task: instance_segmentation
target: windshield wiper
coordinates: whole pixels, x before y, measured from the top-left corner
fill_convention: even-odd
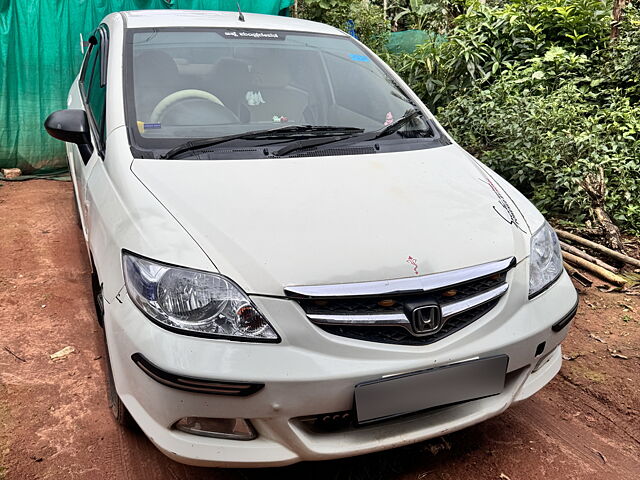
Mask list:
[[[346,135],[361,133],[363,129],[352,127],[320,126],[309,125],[294,125],[268,129],[260,130],[225,136],[199,140],[188,141],[178,145],[159,157],[162,159],[171,159],[185,152],[199,150],[230,141],[238,139],[247,139],[274,138],[278,139],[281,138],[288,139],[294,134],[310,134],[316,137],[323,134],[338,135],[344,135],[336,138],[342,139]],[[317,137],[313,140],[319,140]]]
[[[296,141],[273,152],[273,156],[281,156],[286,155],[294,151],[307,148],[329,144],[350,138],[355,135],[363,134],[364,129],[358,129],[355,131],[346,135],[315,138],[310,138]]]
[[[422,112],[417,108],[407,110],[403,116],[397,120],[381,129],[374,132],[371,132],[372,134],[371,138],[366,139],[368,140],[372,140],[384,137],[395,133],[418,116],[423,116]]]
[[[419,109],[409,109],[405,115],[394,122],[378,130],[364,133],[363,129],[340,137],[314,138],[301,140],[286,146],[272,153],[276,156],[280,156],[285,155],[297,150],[338,142],[344,140],[349,144],[354,142],[348,140],[352,139],[356,142],[371,141],[395,133],[408,123],[417,117],[424,115]]]

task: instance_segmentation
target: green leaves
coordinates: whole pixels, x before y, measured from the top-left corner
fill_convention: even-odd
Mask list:
[[[617,42],[610,42],[610,4],[603,0],[515,0],[486,3],[450,0],[398,0],[390,3],[389,14],[401,27],[430,29],[444,34],[431,36],[412,53],[394,54],[385,51],[382,39],[389,26],[382,18],[380,3],[340,0],[308,0],[303,3],[306,17],[327,22],[344,29],[346,19],[352,19],[361,38],[398,72],[449,129],[458,142],[509,180],[524,193],[545,213],[562,217],[574,224],[589,220],[592,206],[580,183],[585,176],[603,168],[607,185],[606,209],[620,226],[630,232],[640,234],[640,15],[636,7],[628,5]]]
[[[390,32],[390,22],[384,18],[382,7],[368,1],[328,0],[305,0],[301,5],[301,13],[304,18],[330,24],[342,30],[347,31],[354,29],[359,39],[374,51],[383,51]]]
[[[518,0],[491,6],[475,1],[469,2],[466,11],[455,18],[454,25],[447,34],[447,40],[444,45],[428,42],[412,54],[387,58],[397,70],[414,72],[407,79],[431,108],[436,109],[475,85],[489,84],[514,65],[519,65],[546,55],[543,60],[547,62],[564,62],[568,59],[574,64],[582,62],[583,55],[595,55],[608,46],[609,18],[603,0],[546,0],[542,3],[525,0]],[[420,2],[412,0],[402,14],[415,10]],[[542,73],[537,73],[531,77],[537,81],[542,79]]]
[[[640,231],[640,104],[629,97],[606,73],[611,67],[608,54],[590,59],[558,47],[552,47],[540,57],[530,59],[526,65],[506,71],[491,85],[475,86],[457,97],[439,112],[439,118],[458,141],[506,178],[530,198],[545,214],[552,214],[580,224],[591,217],[591,202],[579,183],[585,176],[603,167],[607,185],[606,208],[623,229],[636,234]]]

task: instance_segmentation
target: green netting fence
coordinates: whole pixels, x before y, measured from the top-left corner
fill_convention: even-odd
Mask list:
[[[232,11],[237,9],[237,0],[0,0],[0,168],[20,168],[27,174],[49,176],[67,168],[63,144],[49,137],[42,127],[44,119],[54,110],[65,108],[68,90],[81,65],[80,34],[86,39],[104,17],[113,11],[148,9],[187,9]],[[293,4],[295,0],[239,0],[243,12],[282,14]]]
[[[432,43],[439,44],[447,41],[446,36],[434,32],[422,30],[406,30],[408,31],[392,32],[386,45],[387,50],[392,53],[410,53],[414,52],[417,46],[426,43]]]

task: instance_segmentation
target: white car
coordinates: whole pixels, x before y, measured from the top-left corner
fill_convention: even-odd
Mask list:
[[[562,361],[560,344],[577,309],[577,293],[563,268],[557,237],[538,210],[509,184],[458,146],[406,84],[365,46],[334,27],[295,19],[229,12],[143,11],[108,15],[90,38],[81,71],[69,91],[68,109],[52,113],[44,124],[51,135],[66,142],[80,220],[93,267],[96,304],[108,347],[110,404],[119,423],[136,423],[160,450],[177,461],[200,466],[273,466],[358,455],[421,441],[479,423],[537,392],[557,374]]]

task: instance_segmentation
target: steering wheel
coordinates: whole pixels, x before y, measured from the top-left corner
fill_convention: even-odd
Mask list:
[[[185,89],[170,94],[160,101],[153,110],[150,116],[149,123],[160,123],[164,119],[168,112],[180,103],[191,100],[210,101],[210,105],[215,107],[216,112],[225,123],[239,122],[238,117],[221,102],[218,97],[208,92],[195,89]]]

